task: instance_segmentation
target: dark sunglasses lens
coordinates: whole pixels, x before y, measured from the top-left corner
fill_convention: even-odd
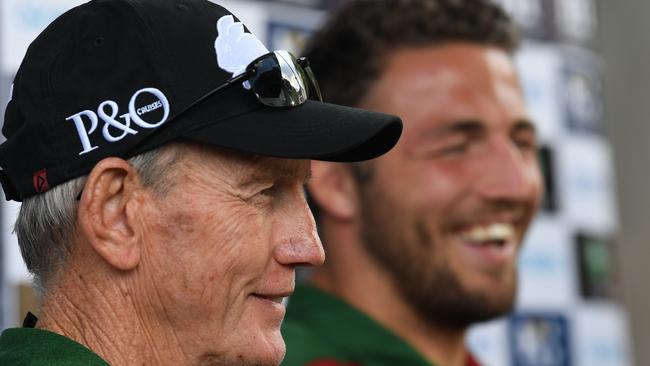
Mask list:
[[[253,71],[248,81],[252,89],[263,104],[275,107],[287,107],[300,105],[307,100],[307,91],[303,81],[304,77],[301,70],[297,68],[292,56],[287,51],[277,51],[262,58],[258,59],[253,66]]]

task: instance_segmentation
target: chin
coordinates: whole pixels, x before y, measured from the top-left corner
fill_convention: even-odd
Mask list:
[[[244,366],[277,366],[284,358],[286,347],[279,329],[265,329],[263,330],[258,327],[253,331],[250,329],[256,325],[245,324],[241,323],[241,329],[247,331],[241,332],[235,337],[224,342],[225,352],[220,358],[220,362],[214,363],[207,362],[200,365],[221,365]]]
[[[285,352],[285,348],[283,347],[280,349],[271,350],[266,351],[265,349],[255,348],[248,348],[232,356],[227,358],[225,363],[217,363],[220,364],[224,364],[236,366],[278,366],[284,358]],[[256,351],[254,354],[250,353],[254,350]],[[210,363],[206,363],[206,365],[213,365]]]
[[[264,365],[272,365],[274,366],[279,365],[284,358],[286,351],[286,349],[284,341],[281,341],[281,346],[279,346],[275,349],[274,349],[272,353],[268,359],[268,362],[263,364]]]
[[[286,346],[279,330],[277,330],[265,335],[264,339],[257,348],[258,353],[255,358],[256,360],[251,364],[258,366],[276,366],[280,364],[284,357],[286,352]]]

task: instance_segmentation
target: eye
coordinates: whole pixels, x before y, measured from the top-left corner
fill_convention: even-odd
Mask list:
[[[274,199],[277,195],[277,188],[275,184],[271,184],[257,191],[251,195],[247,197],[241,197],[243,201],[251,205],[259,208],[263,207],[267,207],[273,204]]]
[[[251,206],[260,209],[258,208],[263,208],[270,207],[273,203],[273,197],[259,193],[258,193],[249,198],[244,201]]]
[[[515,143],[520,150],[531,150],[535,149],[536,145],[533,143],[529,141],[521,140],[516,140]]]
[[[278,189],[276,184],[274,184],[264,189],[259,192],[258,194],[266,197],[274,197],[277,193],[277,191]]]
[[[467,154],[480,142],[482,135],[482,129],[473,127],[467,130],[453,131],[438,140],[438,149],[437,147],[438,156],[444,158],[448,157],[450,158],[459,157]]]
[[[521,152],[526,154],[531,153],[536,154],[539,147],[538,144],[537,134],[535,129],[530,122],[520,122],[513,130],[511,134],[511,139],[513,143]]]
[[[445,157],[443,156],[447,156],[449,157],[454,156],[461,155],[467,152],[468,148],[468,144],[467,143],[464,143],[460,144],[456,144],[442,148],[443,149],[439,150],[439,155]]]
[[[513,138],[513,142],[519,150],[525,153],[535,153],[538,149],[538,143],[534,135],[527,135],[525,134],[520,136],[516,136]]]

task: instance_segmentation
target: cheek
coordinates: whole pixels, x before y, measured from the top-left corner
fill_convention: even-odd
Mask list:
[[[204,303],[216,302],[219,297],[224,297],[224,292],[238,292],[247,280],[242,276],[251,271],[252,266],[258,265],[253,254],[264,233],[259,217],[254,210],[248,209],[237,203],[219,204],[215,207],[195,206],[190,210],[177,210],[168,214],[157,226],[161,244],[168,248],[166,268],[170,269],[169,273],[170,281],[181,281],[178,285],[187,299],[192,299]]]
[[[261,215],[250,209],[242,209],[225,216],[220,214],[217,220],[204,220],[205,228],[199,240],[203,240],[206,245],[202,245],[203,250],[201,256],[210,263],[203,273],[207,282],[224,284],[230,292],[238,293],[257,275],[264,269],[266,253],[265,239],[268,239],[268,233],[270,225],[266,225]]]
[[[401,180],[405,186],[400,190],[403,200],[411,202],[411,206],[417,209],[421,215],[434,216],[438,217],[445,214],[464,196],[472,182],[471,171],[461,164],[452,164],[430,161],[414,167],[408,174],[399,176],[395,178]]]
[[[387,216],[383,225],[390,226],[394,230],[399,230],[403,238],[412,243],[416,243],[417,248],[412,248],[421,252],[425,249],[442,253],[448,250],[442,243],[447,226],[452,222],[466,204],[466,199],[471,180],[466,177],[472,172],[466,167],[459,164],[448,164],[430,161],[424,162],[405,161],[400,168],[389,166],[376,175],[374,180],[369,187],[371,194],[367,199],[376,201],[375,206]],[[440,248],[428,248],[435,244]]]

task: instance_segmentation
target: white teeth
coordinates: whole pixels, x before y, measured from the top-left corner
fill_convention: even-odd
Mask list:
[[[473,242],[485,242],[487,239],[488,234],[489,230],[483,227],[474,227],[473,229],[468,232],[465,233],[464,237],[470,241]]]
[[[492,224],[489,229],[489,234],[490,240],[507,240],[514,236],[514,226],[507,224]]]
[[[461,234],[463,239],[472,243],[479,244],[484,244],[487,242],[498,242],[506,241],[513,239],[515,231],[513,225],[504,223],[495,223],[485,226],[475,226],[470,229],[465,231]]]

